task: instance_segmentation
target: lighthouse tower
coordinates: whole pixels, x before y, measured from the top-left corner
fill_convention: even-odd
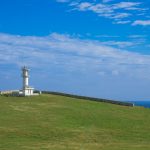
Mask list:
[[[23,85],[23,87],[22,91],[24,96],[28,96],[33,95],[34,88],[30,87],[29,84],[29,70],[25,65],[22,69]]]
[[[22,69],[22,73],[23,81],[23,88],[24,90],[27,86],[28,88],[29,80],[29,69],[28,68],[24,66]]]

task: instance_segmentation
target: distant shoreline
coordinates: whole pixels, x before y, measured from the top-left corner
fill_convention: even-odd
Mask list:
[[[127,101],[131,103],[132,103],[136,106],[141,106],[146,108],[150,108],[150,101]]]

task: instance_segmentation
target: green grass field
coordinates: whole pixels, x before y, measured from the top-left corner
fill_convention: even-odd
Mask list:
[[[73,98],[69,98],[61,96],[51,95],[40,95],[42,96],[28,97],[8,97],[0,96],[0,150],[150,150],[150,109],[146,109],[141,107],[129,107],[110,104],[104,103],[81,100]]]

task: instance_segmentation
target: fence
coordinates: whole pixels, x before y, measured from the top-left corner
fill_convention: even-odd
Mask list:
[[[129,106],[133,107],[135,105],[132,103],[124,102],[120,101],[110,100],[98,98],[83,96],[82,96],[71,94],[64,93],[58,92],[46,91],[42,91],[43,94],[51,94],[63,96],[74,98],[83,99],[84,100],[88,100],[100,102],[110,103],[113,104],[125,106]]]

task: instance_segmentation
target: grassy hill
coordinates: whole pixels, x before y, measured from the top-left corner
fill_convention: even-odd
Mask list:
[[[42,96],[30,97],[8,97],[0,96],[0,150],[150,150],[150,109],[146,109],[141,107],[129,107],[110,104],[99,102],[95,102],[61,96],[51,95],[40,95]]]

